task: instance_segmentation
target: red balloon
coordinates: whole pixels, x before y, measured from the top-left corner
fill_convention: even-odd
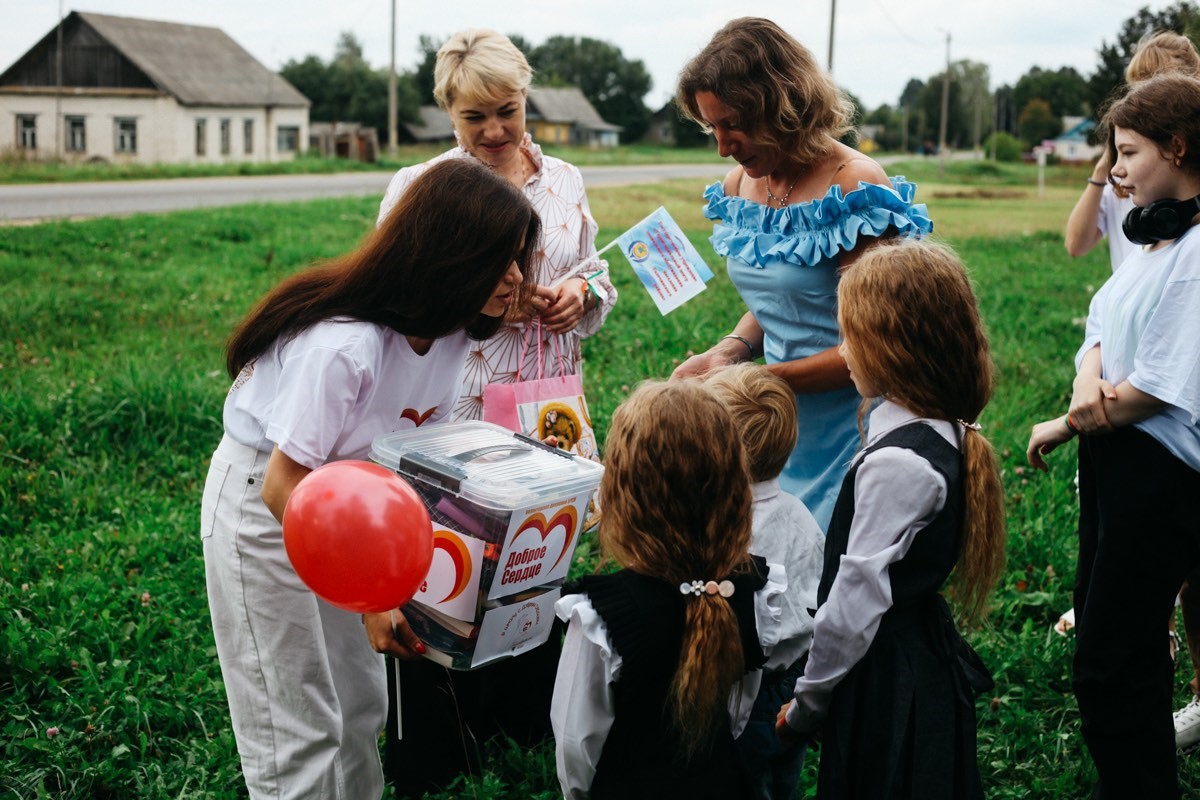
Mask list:
[[[285,549],[297,574],[314,593],[334,606],[357,613],[383,613],[407,603],[423,583],[433,559],[433,538],[430,517],[418,494],[401,476],[380,465],[364,461],[347,460],[328,463],[312,471],[296,485],[286,505],[282,522]]]

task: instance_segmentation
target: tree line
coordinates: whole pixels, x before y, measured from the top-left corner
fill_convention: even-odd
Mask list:
[[[1145,6],[1124,22],[1112,42],[1101,41],[1095,72],[1085,76],[1073,67],[1050,69],[1034,66],[1013,84],[991,89],[988,64],[965,59],[949,64],[949,100],[946,118],[946,142],[952,149],[1004,145],[1017,152],[1061,133],[1063,116],[1097,117],[1109,99],[1122,90],[1124,68],[1144,35],[1170,29],[1200,43],[1200,8],[1190,0],[1181,0],[1157,12]],[[518,34],[509,36],[533,66],[537,86],[577,86],[606,121],[622,126],[621,142],[639,141],[645,133],[656,110],[647,108],[644,101],[652,83],[642,60],[626,58],[616,45],[588,37],[555,36],[536,46]],[[377,128],[382,142],[387,134],[387,68],[372,68],[363,57],[362,43],[349,32],[340,34],[333,58],[327,63],[315,55],[288,61],[279,72],[313,102],[309,117],[315,121],[354,121]],[[874,126],[876,144],[887,150],[920,152],[930,150],[938,140],[945,70],[926,79],[910,78],[895,105],[885,104],[869,111],[851,94],[859,124]],[[419,40],[420,61],[414,70],[397,73],[398,117],[405,122],[416,122],[420,106],[433,104],[433,68],[441,41],[423,34]],[[680,146],[703,145],[708,139],[692,124],[673,115],[675,139]]]

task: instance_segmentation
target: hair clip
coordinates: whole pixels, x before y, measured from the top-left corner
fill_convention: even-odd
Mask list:
[[[977,422],[968,422],[960,419],[956,421],[965,428],[978,432],[982,430],[982,426]]]
[[[733,596],[735,588],[731,581],[725,579],[719,583],[711,581],[682,582],[679,587],[681,594],[686,595],[700,596],[701,594],[716,595],[726,598]]]

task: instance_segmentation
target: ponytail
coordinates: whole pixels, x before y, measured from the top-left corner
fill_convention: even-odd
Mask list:
[[[1003,571],[1005,560],[1005,523],[1002,491],[997,460],[990,442],[980,433],[968,427],[964,431],[962,444],[965,492],[965,514],[959,559],[951,579],[949,593],[961,609],[966,620],[974,621],[984,614],[987,598]]]

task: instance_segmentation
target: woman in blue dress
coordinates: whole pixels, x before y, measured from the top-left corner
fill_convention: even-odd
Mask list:
[[[836,293],[839,276],[865,248],[883,237],[926,233],[933,229],[924,205],[912,204],[916,186],[900,178],[889,179],[878,163],[837,140],[851,129],[852,106],[806,48],[768,19],[744,18],[730,21],[681,72],[676,101],[684,112],[715,136],[720,154],[738,162],[723,181],[705,191],[705,215],[717,221],[711,241],[718,254],[727,257],[728,272],[748,310],[731,331],[706,351],[688,359],[675,370],[674,377],[698,376],[723,365],[764,356],[771,370],[785,379],[796,394],[800,425],[799,439],[780,480],[786,490],[802,499],[825,530],[842,478],[859,444],[857,410],[860,400],[838,351]]]

